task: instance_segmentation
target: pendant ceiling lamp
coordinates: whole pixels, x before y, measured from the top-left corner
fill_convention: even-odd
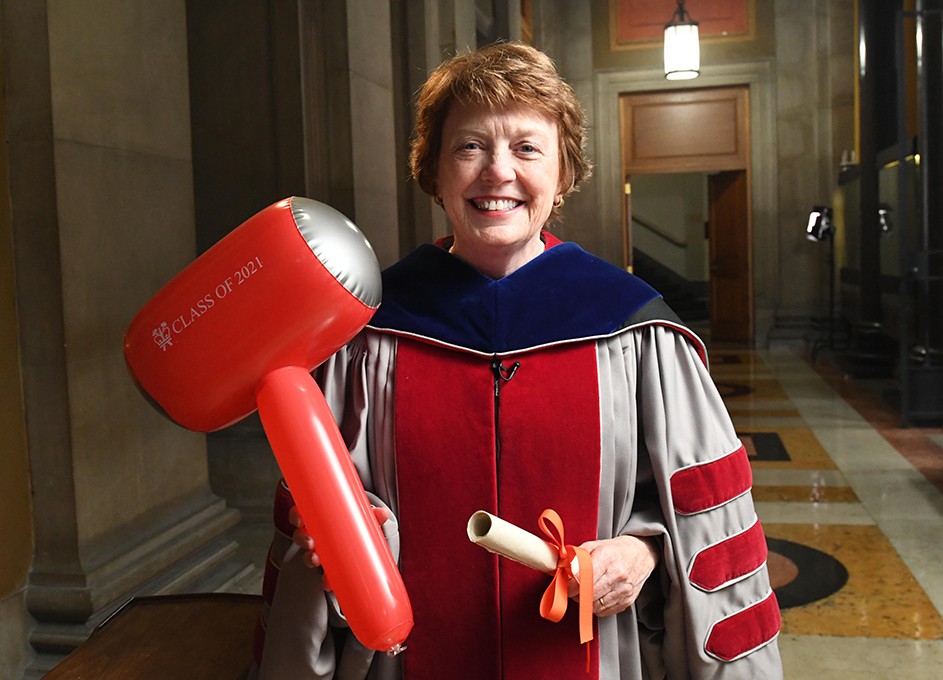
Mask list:
[[[700,65],[698,23],[692,19],[685,9],[685,0],[678,0],[677,8],[670,21],[666,24],[664,34],[664,59],[665,77],[670,80],[682,80],[696,78],[699,74]]]

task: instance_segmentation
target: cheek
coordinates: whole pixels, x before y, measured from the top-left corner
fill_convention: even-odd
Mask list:
[[[542,203],[550,203],[552,204],[558,194],[562,193],[559,176],[557,172],[548,172],[541,180],[538,191]]]
[[[459,196],[468,183],[467,175],[469,175],[468,169],[461,164],[457,164],[453,162],[443,161],[439,166],[439,170],[436,184],[439,194],[442,198],[446,198],[446,194],[453,196]]]

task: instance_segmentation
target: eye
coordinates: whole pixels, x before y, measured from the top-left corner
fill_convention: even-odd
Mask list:
[[[527,155],[539,153],[539,149],[536,145],[529,143],[521,143],[518,148],[520,152]]]

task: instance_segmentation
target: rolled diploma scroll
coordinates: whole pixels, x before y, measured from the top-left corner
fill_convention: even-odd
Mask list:
[[[467,532],[470,540],[491,552],[513,560],[536,570],[551,574],[557,569],[560,554],[550,543],[529,532],[485,511],[474,512],[468,521]],[[578,575],[579,567],[576,557],[570,562],[574,575]]]

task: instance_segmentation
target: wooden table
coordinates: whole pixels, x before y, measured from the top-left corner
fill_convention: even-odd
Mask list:
[[[43,680],[205,680],[238,680],[244,677],[250,666],[253,632],[261,606],[261,597],[253,595],[227,594],[196,594],[133,598],[96,629],[87,641],[78,647],[45,676]]]

